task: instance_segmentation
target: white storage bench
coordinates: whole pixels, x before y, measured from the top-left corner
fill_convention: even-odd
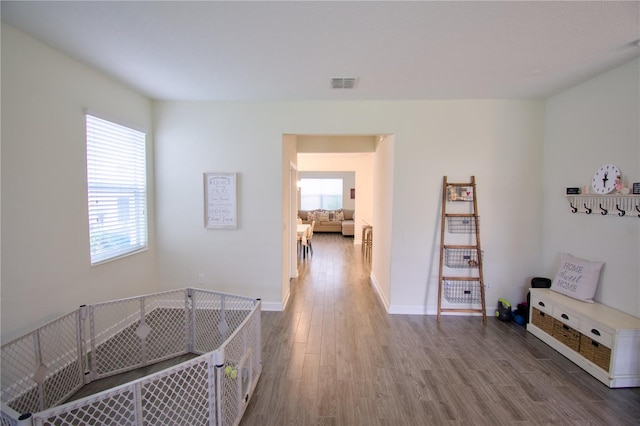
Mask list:
[[[530,322],[527,326],[527,330],[599,380],[611,388],[624,387],[640,387],[640,319],[598,303],[586,303],[563,295],[546,288],[532,288],[530,302]]]

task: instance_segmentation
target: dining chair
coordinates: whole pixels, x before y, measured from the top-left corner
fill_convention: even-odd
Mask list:
[[[362,245],[363,249],[364,259],[371,265],[372,259],[373,233],[373,227],[368,225],[364,232],[364,237]]]
[[[304,247],[302,244],[302,236],[299,234],[297,234],[297,243],[298,255],[302,254],[303,253]]]
[[[368,224],[366,224],[362,226],[362,232],[361,243],[362,243],[361,247],[361,251],[363,258],[366,258],[366,254],[368,249],[368,241],[370,233],[371,229],[372,231],[372,226]]]
[[[307,248],[310,254],[313,255],[312,240],[315,224],[315,220],[313,220],[307,234]]]

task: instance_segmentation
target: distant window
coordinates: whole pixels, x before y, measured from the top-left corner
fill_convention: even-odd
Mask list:
[[[91,263],[92,265],[148,248],[147,227],[147,198],[145,133],[86,114],[87,173],[88,193],[88,209]]]
[[[307,179],[301,179],[301,188],[300,192],[301,204],[301,210],[308,210],[321,209],[328,210],[336,210],[342,208],[343,192],[343,179]]]

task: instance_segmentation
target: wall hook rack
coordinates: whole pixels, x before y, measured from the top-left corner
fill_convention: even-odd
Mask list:
[[[582,213],[590,215],[595,211],[599,211],[602,216],[631,217],[640,217],[640,194],[630,194],[626,195],[620,194],[601,195],[593,194],[570,194],[566,196],[569,203],[571,213]]]

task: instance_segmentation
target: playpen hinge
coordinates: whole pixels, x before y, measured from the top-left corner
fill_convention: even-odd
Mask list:
[[[33,424],[33,417],[32,413],[26,413],[19,416],[16,424],[19,426],[32,426]]]
[[[217,366],[223,366],[225,362],[225,355],[223,350],[216,350],[213,355],[214,364]]]
[[[83,370],[83,376],[82,380],[85,385],[91,382],[92,379],[89,362],[89,350],[87,347],[87,337],[86,335],[87,327],[86,323],[88,315],[88,306],[85,304],[79,306],[77,345],[79,351],[78,355],[81,361]]]

